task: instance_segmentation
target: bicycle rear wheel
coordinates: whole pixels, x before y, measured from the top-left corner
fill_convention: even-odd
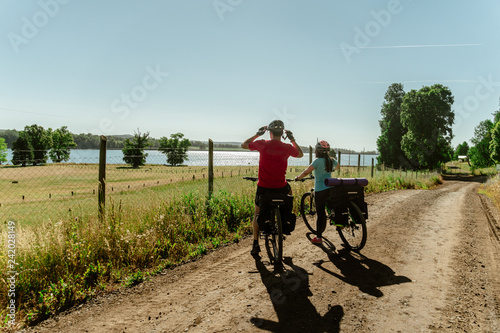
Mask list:
[[[300,209],[301,216],[305,224],[312,233],[316,234],[316,228],[313,227],[313,223],[315,223],[316,210],[315,205],[314,196],[311,192],[307,192],[302,195]]]
[[[361,250],[365,246],[367,238],[367,234],[366,221],[360,209],[354,202],[350,201],[348,205],[348,219],[347,226],[342,228],[338,227],[337,230],[346,248],[357,251]]]
[[[283,251],[283,236],[281,218],[280,212],[278,208],[274,208],[271,216],[272,234],[265,234],[265,245],[271,264],[280,265],[282,261]]]

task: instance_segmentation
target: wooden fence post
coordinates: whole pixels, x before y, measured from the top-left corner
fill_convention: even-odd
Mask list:
[[[209,147],[208,156],[208,193],[210,199],[213,193],[213,182],[214,178],[213,163],[213,142],[210,138],[209,140],[208,149]]]
[[[106,150],[107,138],[101,134],[100,139],[100,145],[99,166],[99,170],[98,181],[99,179],[98,192],[99,218],[102,222],[104,217],[105,211],[105,189],[106,167]]]
[[[357,169],[358,177],[360,173],[361,159],[361,154],[358,154],[358,162]]]
[[[371,178],[375,177],[374,176],[374,158],[372,158],[371,167]]]
[[[340,166],[337,173],[338,173],[338,176],[340,176],[340,168],[342,166],[341,163],[341,152],[339,149],[338,154],[338,162],[339,166]]]
[[[313,150],[311,146],[309,146],[309,165],[313,163],[312,162]]]

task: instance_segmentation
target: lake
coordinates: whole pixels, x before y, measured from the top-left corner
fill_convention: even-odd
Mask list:
[[[214,151],[214,165],[220,166],[243,165],[258,165],[259,157],[259,153],[250,151]],[[95,164],[99,163],[99,150],[95,149],[72,149],[70,159],[67,163],[86,163]],[[188,151],[188,160],[184,163],[189,166],[208,166],[208,151]],[[145,150],[148,154],[146,161],[147,164],[166,164],[166,156],[156,150]],[[106,159],[108,164],[126,164],[123,160],[123,154],[121,150],[107,150]],[[358,160],[358,154],[342,154],[341,166],[357,166]],[[304,166],[309,164],[309,154],[305,153],[303,158],[290,158],[287,165],[294,166]],[[366,154],[361,156],[361,166],[371,166],[372,157],[375,163],[377,163],[377,155]],[[12,150],[8,149],[7,164],[12,164]]]

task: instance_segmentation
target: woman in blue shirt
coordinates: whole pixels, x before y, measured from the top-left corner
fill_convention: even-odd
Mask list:
[[[325,185],[324,180],[327,178],[331,178],[332,171],[340,169],[340,166],[337,161],[329,156],[330,146],[327,141],[322,140],[316,144],[315,149],[316,158],[309,167],[300,174],[295,180],[299,180],[307,176],[314,170],[315,184],[315,203],[317,214],[316,237],[311,240],[312,243],[317,244],[322,244],[322,233],[325,229],[326,225],[326,210],[325,212],[326,201],[330,193],[329,188]]]

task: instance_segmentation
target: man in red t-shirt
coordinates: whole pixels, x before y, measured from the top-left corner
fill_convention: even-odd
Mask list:
[[[261,127],[257,133],[241,144],[242,148],[260,152],[259,162],[258,181],[255,202],[255,212],[253,222],[253,244],[251,254],[255,255],[260,252],[259,239],[259,229],[257,221],[257,216],[260,210],[259,208],[258,197],[266,192],[283,193],[287,194],[291,192],[291,187],[286,181],[286,177],[287,161],[290,156],[300,158],[303,156],[303,152],[295,140],[291,131],[286,131],[287,136],[290,140],[291,144],[282,143],[281,138],[285,130],[283,122],[279,120],[275,120],[267,126]],[[269,129],[271,140],[254,140],[265,133]]]

